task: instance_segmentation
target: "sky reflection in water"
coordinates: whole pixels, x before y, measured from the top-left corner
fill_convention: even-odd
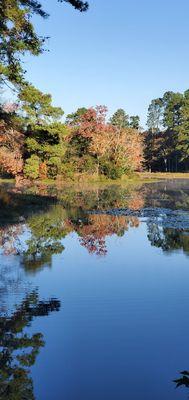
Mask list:
[[[187,398],[188,392],[189,346],[188,342],[189,332],[188,310],[189,304],[189,227],[187,223],[189,204],[189,182],[179,181],[123,187],[115,186],[84,191],[80,189],[59,188],[58,195],[55,188],[38,187],[24,191],[10,187],[1,187],[0,194],[1,210],[1,251],[0,296],[1,304],[0,333],[1,352],[0,365],[0,399],[64,399],[68,400],[119,399],[163,399],[170,400]],[[171,215],[176,209],[179,216],[178,229]],[[151,210],[144,218],[141,213],[144,209]]]

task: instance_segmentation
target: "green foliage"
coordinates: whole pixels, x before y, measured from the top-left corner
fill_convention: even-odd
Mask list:
[[[52,96],[49,94],[45,94],[36,88],[32,85],[26,85],[20,92],[18,97],[22,105],[22,109],[25,114],[26,118],[25,119],[25,123],[33,128],[41,130],[41,127],[48,127],[49,124],[56,121],[62,117],[64,111],[60,107],[56,107],[52,106]]]
[[[32,20],[33,16],[37,15],[43,18],[47,18],[48,14],[43,9],[39,0],[0,0],[0,72],[2,79],[7,79],[14,84],[24,85],[24,74],[25,72],[22,66],[22,57],[27,53],[36,56],[40,55],[43,52],[44,48],[45,37],[41,37],[35,30]],[[83,12],[88,9],[88,3],[80,0],[57,0],[60,2],[67,2],[80,11]]]
[[[156,99],[152,101],[149,107],[148,118],[148,130],[145,135],[145,152],[146,164],[153,170],[161,170],[165,171],[176,172],[179,170],[188,169],[189,155],[189,142],[188,138],[189,126],[189,91],[185,91],[184,93],[176,93],[169,91],[164,94],[162,98]]]
[[[117,179],[121,178],[121,176],[125,173],[125,169],[124,167],[120,165],[117,165],[113,162],[108,160],[101,163],[101,170],[105,176],[106,175],[108,178],[113,179]]]
[[[42,162],[45,162],[48,168],[48,176],[53,178],[60,173],[61,166],[66,152],[67,146],[66,138],[69,134],[69,129],[59,120],[63,114],[62,108],[52,106],[52,100],[51,95],[43,93],[34,87],[30,85],[20,91],[19,98],[21,102],[23,113],[23,122],[26,132],[26,137],[25,142],[26,154],[29,159],[32,157],[32,161],[29,161],[29,167],[27,162],[24,171],[25,175],[32,178],[31,170],[32,168],[31,163],[33,163],[34,156],[38,156]],[[33,175],[35,180],[39,175],[36,160],[33,166],[35,170]]]
[[[147,121],[147,125],[150,131],[151,130],[154,134],[154,132],[158,132],[161,126],[162,122],[162,99],[154,99],[149,106],[148,110]]]
[[[80,166],[80,172],[85,172],[89,174],[94,174],[97,170],[97,160],[93,157],[89,155],[86,155],[82,157],[82,162]]]
[[[65,179],[73,179],[74,175],[76,171],[74,164],[75,163],[70,162],[66,162],[62,164],[61,167],[60,173],[64,180]]]
[[[60,254],[64,250],[64,246],[61,243],[61,239],[65,237],[67,233],[63,223],[64,210],[55,206],[50,212],[36,216],[31,217],[28,221],[28,225],[30,229],[31,233],[31,238],[27,242],[28,248],[24,255],[24,260],[23,258],[24,265],[27,270],[33,270],[33,272],[41,267],[46,263],[50,266],[53,253],[54,254]]]
[[[84,137],[83,136],[72,131],[72,135],[71,135],[67,150],[67,154],[66,154],[68,159],[75,157],[81,157],[87,154],[89,150],[89,144],[90,142],[88,138]]]
[[[120,129],[125,129],[123,128],[129,127],[129,117],[123,109],[118,109],[113,115],[110,121],[113,126],[115,126]]]
[[[27,178],[32,179],[37,179],[39,176],[39,170],[40,160],[38,156],[34,155],[31,156],[31,157],[26,160],[24,167],[24,173]]]
[[[82,116],[87,112],[87,109],[84,107],[80,108],[78,108],[76,112],[72,113],[67,115],[66,120],[66,124],[73,126],[77,126],[80,121]]]
[[[130,116],[130,124],[129,124],[131,128],[138,130],[140,129],[140,117],[137,115],[133,116]]]

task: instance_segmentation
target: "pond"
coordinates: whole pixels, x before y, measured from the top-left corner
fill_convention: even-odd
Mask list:
[[[13,400],[31,399],[42,400],[116,400],[165,400],[188,399],[189,392],[189,181],[175,180],[123,186],[65,187],[53,187],[40,186],[23,190],[8,184],[0,186],[0,348],[0,399]]]

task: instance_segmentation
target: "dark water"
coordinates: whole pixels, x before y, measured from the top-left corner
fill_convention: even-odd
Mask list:
[[[187,399],[189,395],[189,300],[189,181],[171,181],[136,186],[83,189],[37,187],[25,191],[9,186],[0,186],[0,249],[0,399],[13,400],[31,399],[44,400],[139,400],[166,400]]]

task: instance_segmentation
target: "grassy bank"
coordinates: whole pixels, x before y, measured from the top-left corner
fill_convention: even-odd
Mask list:
[[[137,173],[128,175],[121,176],[123,177],[116,180],[110,179],[102,175],[101,176],[93,175],[89,175],[85,174],[76,176],[71,180],[61,178],[63,179],[54,180],[50,179],[31,181],[31,185],[34,186],[44,185],[51,186],[79,186],[85,188],[98,186],[119,185],[131,185],[133,184],[151,182],[161,180],[185,179],[189,179],[189,173],[163,173],[159,172],[153,173],[146,172]],[[11,183],[13,184],[15,182],[14,179],[8,179],[0,178],[0,184]]]
[[[153,180],[159,180],[176,179],[189,179],[189,173],[171,173],[159,172],[151,173],[147,172],[143,172],[137,175],[142,179]]]

